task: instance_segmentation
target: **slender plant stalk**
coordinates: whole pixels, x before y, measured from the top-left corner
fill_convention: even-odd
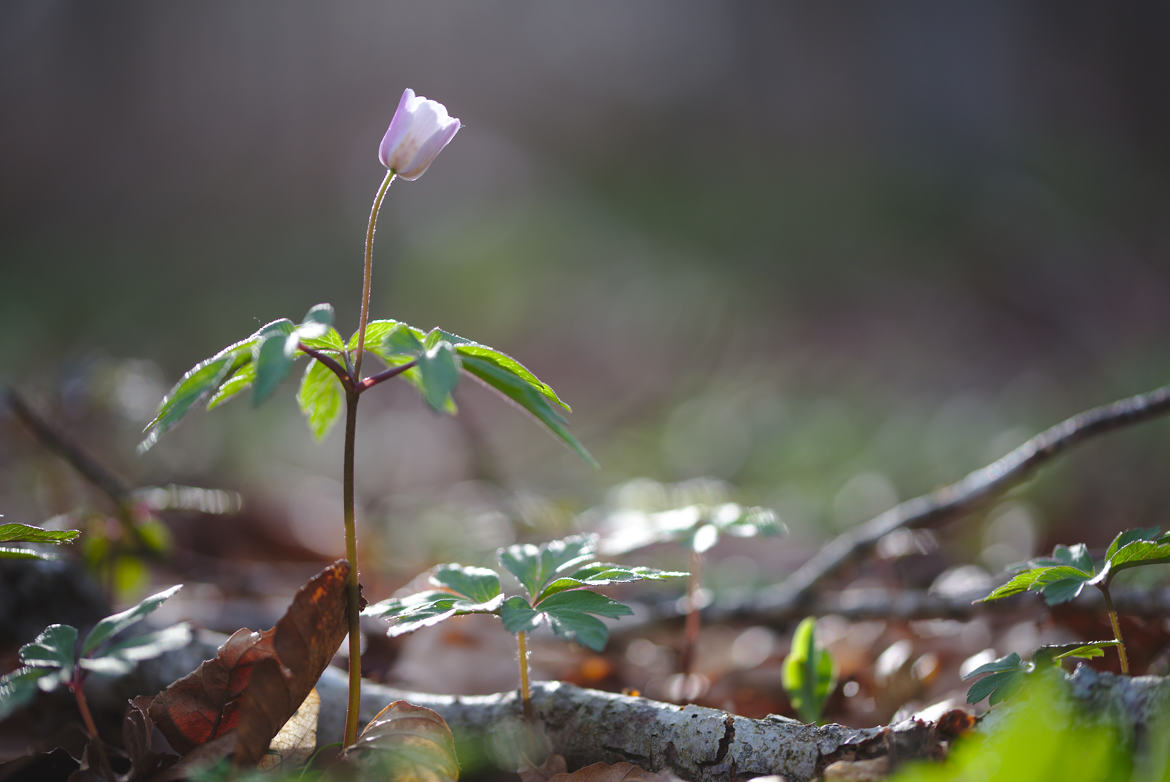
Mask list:
[[[346,550],[350,568],[347,584],[347,611],[349,646],[349,682],[344,747],[355,743],[357,737],[361,682],[360,623],[360,593],[358,577],[354,491],[354,472],[357,404],[361,391],[368,387],[362,383],[361,370],[369,312],[371,286],[373,243],[377,220],[386,193],[396,174],[388,170],[373,200],[366,236],[359,329],[353,368],[347,379],[339,374],[346,392],[346,427],[343,469],[343,504]]]
[[[531,721],[533,717],[530,688],[526,632],[519,632],[517,636],[521,690],[521,698],[523,713],[526,720]]]
[[[680,663],[681,673],[688,676],[692,673],[698,640],[700,635],[701,620],[698,603],[698,593],[700,586],[700,570],[702,562],[702,555],[696,551],[692,551],[690,558],[690,573],[687,586],[687,611],[685,620],[684,639]]]
[[[83,691],[83,678],[79,666],[74,669],[73,681],[69,685],[73,693],[86,730],[91,739],[91,745],[95,750],[99,761],[104,771],[109,772],[111,767],[103,745]]]
[[[344,739],[344,747],[354,745],[357,736],[361,681],[360,622],[360,597],[358,581],[358,566],[354,501],[354,472],[357,405],[360,393],[356,388],[346,385],[346,421],[343,470],[343,503],[346,555],[350,566],[347,582],[347,614],[349,645],[348,670],[348,698]]]
[[[376,194],[372,207],[368,225],[365,246],[363,281],[363,286],[357,347],[355,356],[353,377],[355,382],[360,381],[362,361],[365,344],[365,335],[368,322],[372,272],[372,251],[377,219],[386,193],[395,175],[393,171],[388,171]]]
[[[1115,639],[1118,643],[1116,648],[1118,653],[1120,670],[1122,674],[1129,675],[1129,669],[1128,658],[1123,639],[1117,612],[1114,606],[1107,586],[1102,583],[1097,586],[1102,592],[1107,612],[1113,631]]]

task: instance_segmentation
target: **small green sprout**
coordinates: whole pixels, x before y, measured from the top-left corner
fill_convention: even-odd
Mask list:
[[[692,670],[701,627],[700,610],[702,603],[699,597],[704,554],[716,545],[722,536],[746,538],[783,535],[787,530],[774,511],[759,507],[745,507],[733,502],[693,501],[680,507],[651,512],[637,509],[623,508],[608,513],[603,523],[607,531],[603,534],[601,547],[607,554],[618,555],[659,543],[675,542],[690,552],[690,576],[688,581],[684,633],[679,669],[688,676]],[[693,494],[708,495],[702,499],[711,500],[724,493],[721,486],[699,482],[695,486],[685,483],[663,488],[672,499],[693,498]]]
[[[1030,660],[1023,660],[1018,653],[1013,653],[984,664],[965,674],[962,679],[967,680],[983,676],[969,688],[966,699],[969,704],[975,704],[987,697],[992,706],[1015,694],[1031,674],[1058,666],[1064,659],[1091,659],[1104,656],[1104,648],[1118,646],[1117,640],[1045,645],[1036,650]]]
[[[83,686],[87,674],[121,676],[131,672],[137,663],[186,646],[191,640],[191,629],[184,623],[142,635],[114,640],[116,636],[151,613],[180,589],[182,585],[176,585],[145,599],[131,608],[103,619],[94,626],[79,647],[77,627],[60,624],[49,625],[30,643],[23,645],[18,653],[22,666],[0,678],[0,721],[31,701],[38,691],[49,692],[63,686],[72,691],[87,731],[104,762],[104,751],[98,741],[98,732],[84,695]]]
[[[1170,533],[1161,533],[1159,527],[1126,530],[1119,533],[1109,545],[1100,568],[1096,568],[1085,544],[1055,546],[1052,556],[1029,561],[1013,575],[1011,579],[977,602],[992,601],[1027,591],[1038,592],[1049,606],[1070,601],[1079,595],[1086,585],[1094,586],[1101,591],[1114,635],[1113,642],[1097,642],[1087,645],[1098,649],[1107,645],[1116,646],[1122,674],[1129,674],[1128,659],[1116,610],[1109,590],[1113,579],[1119,572],[1141,565],[1170,563]]]
[[[517,636],[520,665],[521,698],[526,716],[532,717],[527,654],[527,634],[546,624],[558,637],[600,652],[608,639],[608,628],[599,617],[616,618],[632,613],[630,608],[591,589],[614,584],[685,577],[687,573],[619,565],[596,560],[597,536],[574,536],[540,545],[518,544],[497,550],[498,561],[519,583],[524,594],[505,597],[497,570],[451,563],[435,567],[428,578],[437,589],[383,601],[365,608],[363,614],[390,620],[388,635],[393,637],[441,622],[453,616],[490,613],[499,617],[507,630]]]
[[[828,698],[836,687],[836,674],[834,662],[830,653],[826,650],[817,646],[815,636],[815,617],[807,617],[801,621],[795,630],[790,653],[783,663],[782,674],[782,683],[793,706],[803,721],[811,723],[818,722]]]

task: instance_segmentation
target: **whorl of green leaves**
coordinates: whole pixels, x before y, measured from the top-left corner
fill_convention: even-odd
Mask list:
[[[391,368],[412,364],[403,374],[433,410],[445,413],[457,412],[452,394],[464,372],[526,410],[586,461],[596,463],[567,428],[563,412],[572,412],[553,390],[519,362],[499,350],[436,328],[426,332],[395,320],[372,320],[367,326],[365,347]],[[148,450],[199,402],[214,409],[251,387],[253,404],[264,402],[290,373],[295,362],[309,355],[303,347],[333,360],[348,372],[358,341],[357,333],[345,342],[333,325],[333,308],[327,303],[313,306],[299,325],[285,318],[272,321],[243,340],[236,342],[190,368],[165,396],[152,420],[146,425],[139,451]],[[311,357],[295,397],[315,438],[323,438],[342,415],[345,405],[345,389],[333,371],[324,363]]]

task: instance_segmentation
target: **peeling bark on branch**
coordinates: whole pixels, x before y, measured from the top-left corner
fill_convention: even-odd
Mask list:
[[[937,755],[948,736],[933,725],[910,720],[893,726],[857,729],[837,725],[815,726],[776,716],[755,720],[697,706],[682,706],[550,682],[533,685],[532,698],[539,722],[545,726],[553,751],[565,755],[571,767],[597,762],[631,762],[650,771],[666,770],[693,782],[716,782],[777,774],[792,782],[807,782],[832,762],[888,756],[898,760]],[[407,692],[364,681],[360,719],[363,725],[391,701],[400,699],[435,710],[444,717],[460,740],[481,740],[490,748],[494,735],[502,753],[510,749],[522,712],[516,691],[483,696],[451,696]],[[1170,679],[1155,677],[1125,677],[1099,673],[1083,665],[1071,676],[1072,692],[1096,718],[1106,715],[1140,738],[1147,725],[1170,713]],[[100,695],[107,705],[121,703],[132,694],[152,693],[198,666],[203,657],[213,656],[222,636],[203,632],[191,648],[142,664],[135,674]],[[321,744],[340,740],[344,726],[347,682],[343,670],[328,667],[317,686],[321,699],[318,736]]]

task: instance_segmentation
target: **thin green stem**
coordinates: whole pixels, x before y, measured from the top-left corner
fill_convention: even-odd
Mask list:
[[[681,673],[688,676],[692,673],[700,631],[701,621],[698,594],[700,587],[700,572],[702,561],[702,555],[696,551],[692,551],[690,558],[690,572],[687,588],[687,610],[684,631],[684,640],[680,663]]]
[[[361,682],[360,619],[360,598],[354,502],[354,473],[357,406],[360,394],[354,387],[346,387],[346,421],[343,468],[343,505],[346,554],[350,567],[347,582],[347,614],[349,645],[348,667],[349,679],[347,711],[343,745],[347,747],[354,744],[357,737]]]
[[[85,727],[97,755],[98,762],[102,765],[103,772],[111,772],[110,764],[83,691],[83,679],[80,667],[76,666],[74,672],[73,680],[69,686],[72,691]]]
[[[364,262],[363,285],[357,347],[355,356],[353,377],[356,383],[360,381],[362,360],[365,346],[365,336],[369,314],[369,304],[371,288],[373,244],[377,220],[384,197],[395,175],[393,171],[388,171],[377,192],[373,202],[366,235]]]
[[[1120,670],[1123,675],[1129,675],[1128,658],[1123,639],[1117,612],[1113,604],[1107,584],[1102,583],[1097,586],[1102,592],[1108,616],[1114,633],[1114,637],[1118,644],[1116,648],[1118,653]]]
[[[527,648],[525,631],[517,633],[521,690],[521,699],[524,718],[530,722],[533,718],[533,712],[531,702]]]

